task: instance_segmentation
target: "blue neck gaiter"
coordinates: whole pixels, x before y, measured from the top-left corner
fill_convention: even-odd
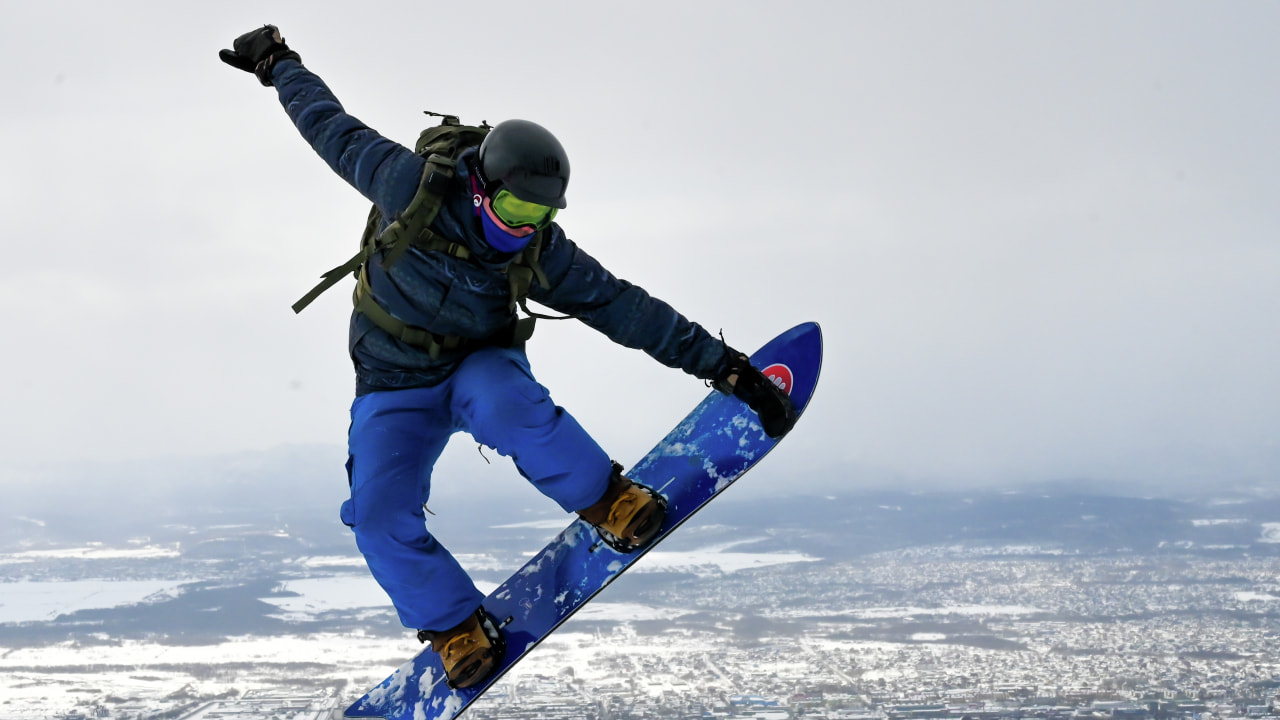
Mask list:
[[[535,232],[531,227],[524,227],[516,229],[509,228],[495,217],[488,206],[489,200],[485,197],[479,212],[485,239],[493,248],[502,252],[514,253],[524,249],[531,241]]]
[[[489,199],[481,188],[474,170],[471,176],[472,201],[475,213],[480,218],[485,241],[494,249],[503,253],[515,253],[526,248],[535,233],[531,228],[513,229],[502,223],[492,212]]]

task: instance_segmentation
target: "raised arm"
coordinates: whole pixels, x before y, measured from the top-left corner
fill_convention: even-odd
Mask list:
[[[394,217],[407,206],[417,188],[425,164],[424,160],[402,145],[384,137],[347,112],[322,79],[302,65],[300,56],[286,45],[277,28],[268,25],[236,38],[232,50],[222,50],[219,57],[229,65],[256,75],[262,84],[275,87],[282,105],[303,137],[335,172],[380,208],[387,219]]]

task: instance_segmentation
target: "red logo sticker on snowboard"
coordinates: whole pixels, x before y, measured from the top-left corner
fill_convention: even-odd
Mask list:
[[[793,374],[789,367],[784,364],[776,363],[764,369],[761,373],[790,396],[793,384]]]

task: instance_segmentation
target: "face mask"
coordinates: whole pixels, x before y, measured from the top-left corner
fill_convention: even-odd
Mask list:
[[[489,245],[502,252],[509,253],[517,252],[525,248],[532,239],[536,231],[533,227],[528,225],[512,228],[503,223],[493,212],[490,198],[484,196],[479,213],[485,238]]]

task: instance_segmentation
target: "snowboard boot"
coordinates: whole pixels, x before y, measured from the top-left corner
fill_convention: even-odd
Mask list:
[[[453,629],[444,632],[418,631],[419,642],[430,642],[432,650],[440,655],[449,687],[456,689],[472,687],[489,678],[497,670],[505,651],[505,643],[500,632],[492,619],[484,609],[481,609]]]
[[[666,516],[666,501],[652,489],[635,483],[622,474],[622,466],[614,462],[608,487],[602,498],[592,506],[576,512],[582,519],[596,528],[602,540],[610,547],[620,553],[630,553],[648,544],[657,534]]]

